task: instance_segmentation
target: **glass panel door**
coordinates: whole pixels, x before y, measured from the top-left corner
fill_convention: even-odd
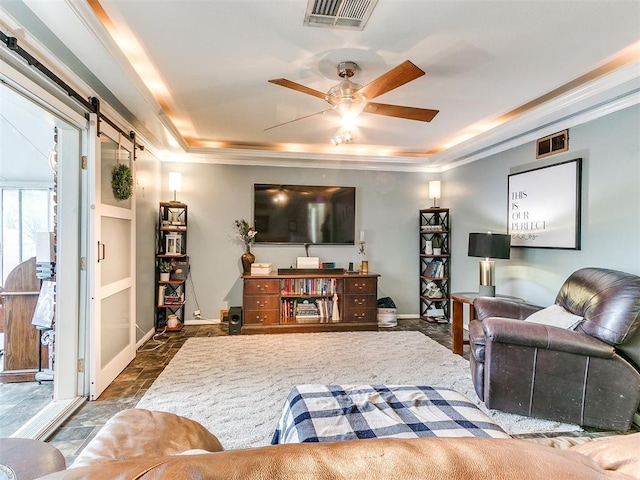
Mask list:
[[[122,200],[115,197],[111,182],[113,169],[123,164],[133,170],[133,146],[129,139],[102,122],[100,135],[95,138],[96,161],[90,170],[94,192],[93,238],[91,239],[90,260],[95,269],[92,285],[91,328],[92,350],[90,355],[91,363],[90,399],[94,401],[135,356],[135,316],[134,267],[135,263],[134,236],[135,203],[132,197]]]

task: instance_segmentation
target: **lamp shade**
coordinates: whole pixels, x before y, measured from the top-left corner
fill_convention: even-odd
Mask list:
[[[169,190],[176,192],[181,192],[182,188],[182,174],[179,172],[169,172],[168,176]]]
[[[470,233],[469,235],[468,256],[489,258],[506,259],[510,259],[510,248],[511,236],[503,234],[483,233]]]
[[[430,181],[429,184],[429,198],[440,198],[441,196],[441,182],[439,181]]]

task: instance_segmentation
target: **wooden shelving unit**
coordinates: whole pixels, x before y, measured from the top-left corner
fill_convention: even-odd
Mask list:
[[[420,315],[423,320],[430,322],[448,322],[450,318],[450,293],[451,249],[450,213],[448,208],[429,208],[419,210],[419,221],[420,251],[419,255],[420,269]],[[441,252],[435,252],[433,247],[435,243],[440,243]],[[428,241],[432,244],[431,252],[425,251]],[[429,288],[434,286],[437,290]]]
[[[156,262],[156,298],[155,326],[157,332],[171,332],[180,331],[184,326],[186,293],[185,288],[189,265],[187,253],[187,233],[188,211],[186,204],[178,202],[161,202],[159,208],[157,231]],[[160,268],[162,263],[171,263],[171,269],[168,280],[162,280]]]

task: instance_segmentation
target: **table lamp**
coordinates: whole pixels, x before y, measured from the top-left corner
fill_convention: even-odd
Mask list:
[[[432,198],[434,202],[433,207],[433,208],[437,208],[437,201],[441,196],[441,182],[439,181],[429,181],[428,187],[429,191],[429,198]]]
[[[182,173],[178,172],[169,172],[168,176],[169,190],[173,192],[174,195],[173,202],[177,202],[176,197],[176,192],[181,192],[182,188]]]
[[[495,234],[489,233],[469,233],[468,256],[479,257],[485,257],[479,263],[479,295],[484,296],[495,297],[495,263],[492,259],[510,259],[510,246],[511,236],[503,234]]]

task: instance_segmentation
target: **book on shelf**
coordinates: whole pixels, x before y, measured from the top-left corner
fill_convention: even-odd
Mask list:
[[[424,276],[431,278],[443,278],[444,272],[444,264],[442,261],[434,259],[427,264],[425,271]]]
[[[333,312],[333,299],[322,297],[317,298],[309,298],[301,299],[283,298],[281,301],[281,317],[285,323],[294,322],[302,323],[327,322],[331,319]]]
[[[284,295],[299,295],[322,296],[330,296],[337,292],[337,279],[333,278],[288,278],[281,281],[281,293]]]
[[[444,231],[443,226],[441,225],[424,225],[420,228],[423,233],[440,232]]]
[[[166,286],[164,285],[159,285],[158,288],[158,305],[159,307],[163,305],[164,303],[165,292]]]
[[[322,319],[331,319],[333,314],[333,303],[332,299],[326,298],[317,298],[316,302]]]

